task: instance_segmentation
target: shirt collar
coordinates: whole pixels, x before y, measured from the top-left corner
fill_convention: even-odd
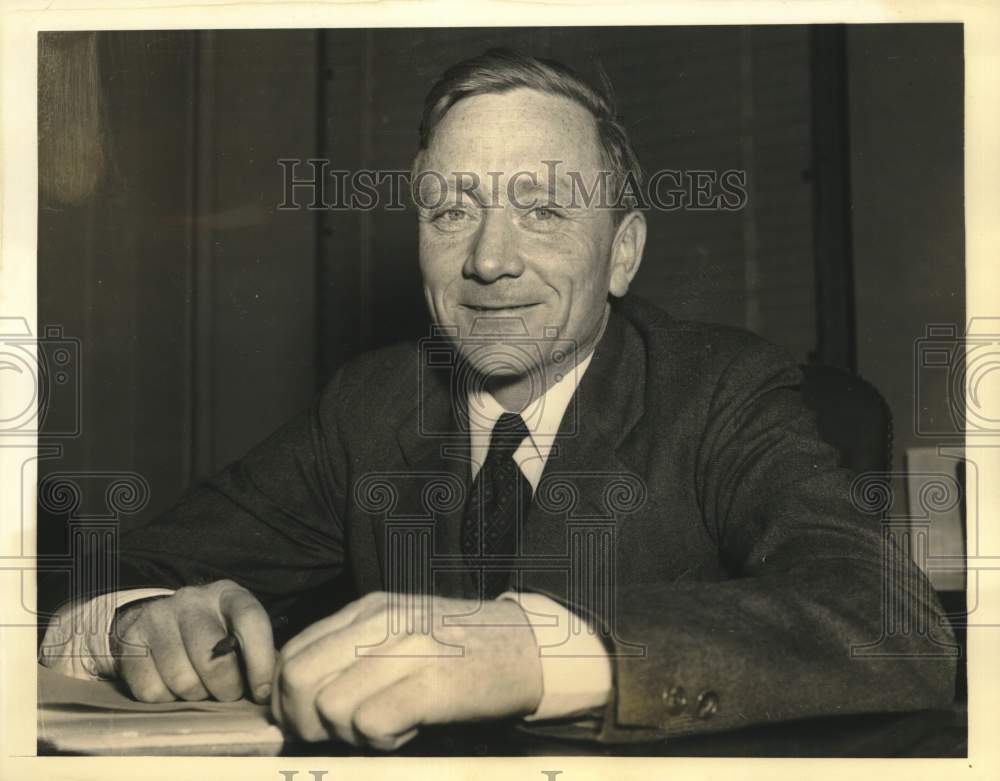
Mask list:
[[[544,463],[551,450],[566,410],[593,356],[593,350],[588,355],[520,413],[529,432],[531,444]],[[468,415],[473,461],[480,465],[485,459],[493,427],[498,419],[506,410],[488,391],[476,390],[468,394]]]

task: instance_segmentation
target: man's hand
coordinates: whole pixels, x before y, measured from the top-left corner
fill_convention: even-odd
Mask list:
[[[523,611],[514,601],[502,600],[484,602],[434,597],[372,593],[305,629],[281,650],[271,704],[274,717],[286,728],[311,742],[336,737],[355,745],[367,744],[383,750],[393,750],[412,738],[420,725],[530,714],[536,710],[542,698],[542,670],[534,634]]]
[[[260,602],[248,591],[232,581],[222,580],[207,585],[182,588],[171,596],[154,598],[123,607],[117,614],[111,631],[111,646],[119,674],[135,697],[144,702],[165,702],[177,699],[202,700],[210,696],[222,701],[237,700],[248,688],[257,702],[267,702],[275,665],[275,652],[270,619]],[[240,651],[212,659],[212,647],[231,631],[239,640]],[[238,658],[242,657],[246,681]]]

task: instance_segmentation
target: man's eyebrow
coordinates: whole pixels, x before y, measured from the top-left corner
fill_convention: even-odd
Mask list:
[[[467,179],[449,182],[447,189],[447,193],[448,197],[457,196],[461,198],[468,197],[472,198],[478,206],[483,207],[488,206],[490,199],[489,191],[485,189],[484,182],[477,178],[472,180]]]
[[[520,195],[539,192],[547,194],[550,190],[550,183],[541,177],[521,176],[515,182],[515,190]],[[556,183],[555,192],[564,192],[574,186],[574,180],[566,172],[556,176],[555,185]]]
[[[467,197],[482,209],[492,204],[497,194],[502,194],[511,183],[509,178],[506,183],[496,184],[499,180],[496,174],[491,174],[484,178],[473,174],[463,176],[459,171],[445,178],[443,184],[439,179],[432,185],[435,198],[443,203],[451,203]],[[547,195],[550,191],[550,185],[547,178],[534,171],[522,170],[512,173],[514,193],[519,200],[538,194]],[[572,176],[567,172],[557,174],[554,193],[566,196],[576,190],[581,175]]]
[[[467,197],[473,200],[478,206],[483,207],[489,202],[489,192],[484,190],[482,182],[477,182],[468,178],[458,180],[454,177],[450,177],[445,180],[445,187],[439,187],[440,182],[435,182],[430,191],[441,205],[453,204],[457,200]],[[476,184],[480,185],[474,188]],[[425,186],[422,191],[426,190]]]

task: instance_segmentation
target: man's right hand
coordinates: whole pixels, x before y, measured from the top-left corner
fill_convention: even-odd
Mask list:
[[[182,588],[170,596],[152,598],[124,606],[117,613],[111,629],[111,648],[119,675],[137,699],[146,702],[160,702],[214,698],[221,701],[237,701],[247,690],[257,702],[268,702],[275,665],[275,653],[271,623],[263,606],[248,590],[229,580],[221,580],[207,585]],[[239,640],[239,651],[212,659],[212,648],[230,632]]]

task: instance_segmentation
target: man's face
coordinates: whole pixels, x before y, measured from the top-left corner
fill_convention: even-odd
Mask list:
[[[612,273],[612,250],[616,235],[611,211],[597,203],[572,202],[568,172],[576,171],[589,190],[603,167],[594,120],[585,109],[569,99],[528,89],[465,98],[450,109],[435,129],[419,170],[439,172],[448,186],[445,193],[439,176],[422,176],[419,236],[420,258],[425,294],[432,318],[438,325],[456,328],[458,347],[463,355],[483,376],[515,376],[539,369],[524,362],[550,364],[554,344],[571,345],[582,358],[600,335]],[[511,355],[534,356],[521,361]],[[549,181],[554,167],[557,181]]]

